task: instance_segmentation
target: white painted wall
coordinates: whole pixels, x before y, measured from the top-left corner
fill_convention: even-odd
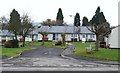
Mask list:
[[[38,34],[38,40],[42,40],[42,35],[40,34]]]
[[[72,34],[66,34],[65,39],[67,41],[71,41],[71,38],[73,38],[71,35]],[[48,34],[47,38],[48,36],[48,40],[51,40],[49,41],[53,40],[53,34]],[[83,35],[85,35],[85,41],[86,39],[86,34],[81,34],[80,35],[80,39],[83,40],[84,40],[83,37]],[[40,34],[38,34],[38,40],[42,40],[42,35]],[[58,34],[58,40],[62,40],[61,34]],[[77,38],[77,41],[79,41],[78,34],[75,38]],[[95,34],[93,39],[92,37],[93,40],[96,40]],[[89,34],[88,37],[89,40],[91,38]]]
[[[66,34],[65,40],[67,41],[71,41],[71,34]]]
[[[47,38],[48,36],[48,40],[50,40],[50,42],[53,38],[53,34],[48,34]]]
[[[112,48],[120,48],[120,47],[118,47],[118,27],[114,29],[113,29],[110,35],[109,39],[110,47]]]
[[[2,37],[0,35],[0,42],[2,42]]]

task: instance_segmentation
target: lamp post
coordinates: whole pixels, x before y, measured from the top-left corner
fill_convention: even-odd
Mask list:
[[[75,39],[75,32],[76,34],[75,30],[74,21],[73,24],[73,33],[72,38],[73,36],[73,43]],[[68,15],[71,17],[75,18],[75,16],[73,15]]]
[[[80,33],[79,20],[78,18],[76,19],[77,22],[75,26],[74,22],[73,22],[74,27],[73,28],[75,29],[73,31],[74,32],[74,39],[73,40],[75,40],[75,34],[78,34],[78,38],[80,42],[80,35],[79,34]],[[75,16],[74,15],[69,15],[70,17],[74,17],[74,19],[75,19]],[[75,21],[75,20],[74,21]]]

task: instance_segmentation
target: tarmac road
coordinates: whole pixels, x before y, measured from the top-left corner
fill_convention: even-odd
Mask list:
[[[42,46],[39,47],[33,50],[29,51],[27,51],[21,54],[21,56],[19,56],[19,57],[8,60],[3,60],[2,63],[3,71],[29,71],[27,70],[34,71],[48,71],[46,70],[50,71],[48,70],[52,71],[51,70],[55,71],[54,70],[58,71],[60,70],[69,71],[73,70],[72,71],[76,70],[74,71],[85,70],[94,70],[92,71],[97,70],[103,70],[107,71],[106,70],[110,71],[110,70],[114,71],[118,70],[118,65],[114,65],[102,64],[96,63],[89,61],[85,60],[69,59],[64,58],[59,55],[63,52],[64,49],[54,48],[50,48]]]

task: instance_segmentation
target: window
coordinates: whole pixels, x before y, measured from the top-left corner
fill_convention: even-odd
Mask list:
[[[55,34],[55,40],[58,40],[58,34]]]
[[[94,39],[94,35],[93,33],[93,37]]]
[[[71,34],[71,37],[74,37],[74,34]]]
[[[91,39],[93,35],[90,35],[90,37]]]
[[[88,35],[86,33],[86,38],[88,38]]]
[[[54,33],[53,34],[53,40],[58,40],[58,34]]]
[[[81,36],[84,38],[85,38],[85,35]]]
[[[73,38],[77,38],[77,34],[71,34],[72,39]]]

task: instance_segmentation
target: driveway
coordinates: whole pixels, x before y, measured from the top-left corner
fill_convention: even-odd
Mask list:
[[[87,70],[85,69],[90,70],[101,70],[101,68],[104,70],[118,70],[118,66],[116,65],[111,65],[105,64],[95,63],[91,61],[84,60],[72,59],[67,59],[60,56],[60,55],[63,51],[65,49],[54,48],[50,48],[42,46],[39,47],[30,51],[23,52],[19,57],[8,60],[3,60],[2,64],[3,70],[3,71],[20,70],[20,71],[23,70],[47,70],[45,69],[50,70],[69,70],[67,71],[72,70]]]

